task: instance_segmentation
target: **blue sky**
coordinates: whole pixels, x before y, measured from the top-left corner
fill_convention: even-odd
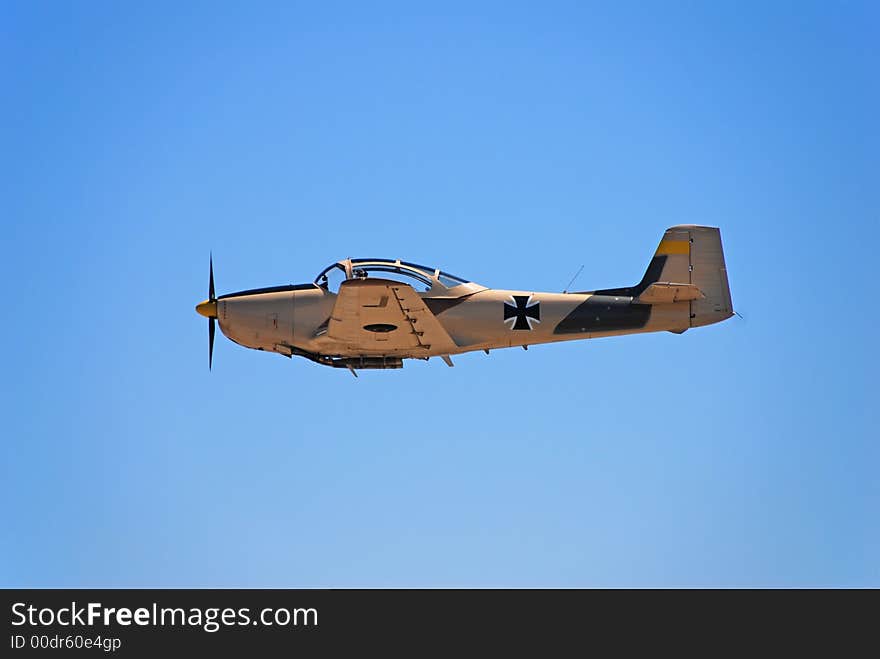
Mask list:
[[[3,259],[3,452],[0,584],[9,586],[880,586],[880,549],[876,286],[880,211],[879,11],[874,3],[319,3],[190,3],[6,2],[0,10]],[[460,356],[452,370],[439,361],[408,363],[402,371],[350,373],[244,349],[218,336],[213,373],[207,372],[207,325],[192,307],[206,296],[208,253],[213,250],[218,292],[309,280],[329,262],[350,256],[385,256],[432,263],[491,287],[561,290],[582,263],[577,289],[627,285],[638,281],[664,229],[679,222],[721,226],[735,307],[746,317],[679,335],[661,333]]]

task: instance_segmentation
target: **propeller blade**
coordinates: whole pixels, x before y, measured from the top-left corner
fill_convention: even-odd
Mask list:
[[[213,267],[212,254],[210,255],[209,266],[210,275],[209,284],[209,300],[213,301],[215,298],[214,277],[213,272]]]
[[[214,343],[215,333],[215,319],[212,317],[208,319],[209,341],[209,372],[212,368],[212,359]]]

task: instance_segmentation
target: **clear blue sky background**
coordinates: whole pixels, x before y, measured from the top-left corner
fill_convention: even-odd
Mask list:
[[[876,3],[533,3],[335,4],[5,2],[0,10],[3,323],[0,583],[21,586],[880,586],[877,302],[880,234],[879,13]],[[209,249],[214,253],[218,292],[309,280],[329,262],[349,256],[389,256],[436,264],[488,286],[560,291],[582,263],[578,289],[635,284],[666,227],[679,222],[721,226],[737,318],[678,336],[662,333],[461,356],[452,370],[439,361],[408,363],[402,371],[350,373],[243,349],[218,335],[213,374],[207,371],[207,324],[192,307],[206,296]]]

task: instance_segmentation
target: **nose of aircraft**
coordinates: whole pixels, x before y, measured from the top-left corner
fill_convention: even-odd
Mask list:
[[[203,316],[209,318],[217,318],[217,300],[205,300],[194,307],[198,313]]]

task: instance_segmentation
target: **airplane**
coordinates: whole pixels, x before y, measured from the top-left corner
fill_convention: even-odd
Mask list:
[[[327,266],[312,283],[259,288],[215,296],[212,256],[209,262],[209,296],[195,307],[198,313],[208,318],[210,370],[212,365],[216,321],[225,336],[244,347],[305,358],[322,365],[350,370],[356,377],[359,369],[400,369],[404,359],[428,359],[436,356],[452,367],[452,356],[472,351],[519,347],[555,342],[659,331],[681,334],[689,329],[720,322],[734,315],[719,228],[680,224],[666,230],[641,281],[633,286],[581,292],[545,292],[491,289],[442,270],[405,261],[373,258],[344,259]]]

